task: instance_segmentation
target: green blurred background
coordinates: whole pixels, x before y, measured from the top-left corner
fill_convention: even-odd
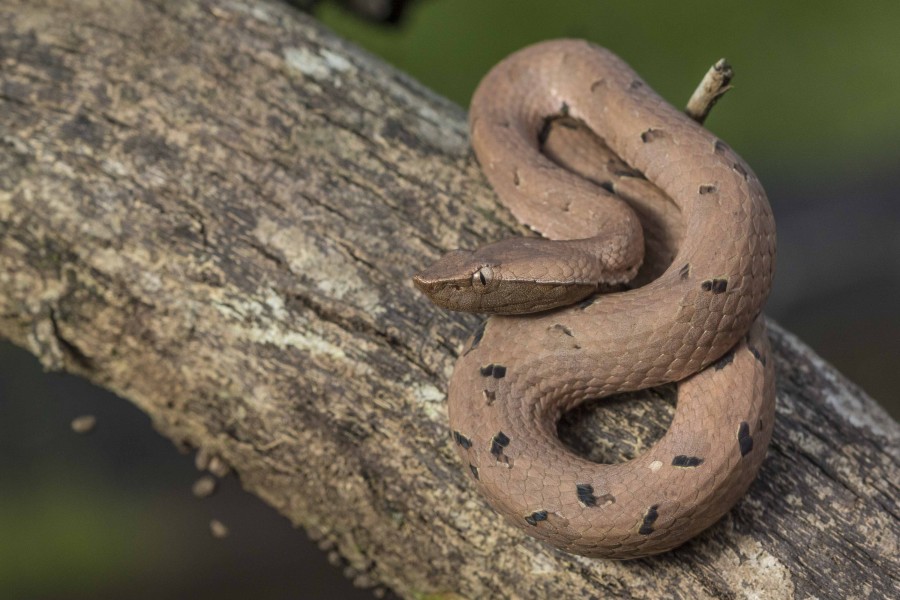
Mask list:
[[[654,88],[677,105],[683,104],[706,69],[719,57],[727,57],[736,70],[735,89],[717,106],[707,124],[748,160],[767,187],[779,225],[778,274],[767,312],[872,395],[897,418],[900,346],[900,115],[900,3],[895,2],[641,2],[502,0],[423,0],[412,5],[400,26],[391,28],[361,22],[328,1],[318,7],[317,16],[341,35],[356,42],[464,107],[480,77],[503,56],[531,42],[560,36],[583,37],[610,47],[631,63]],[[0,591],[0,598],[288,598],[368,598],[372,593],[353,589],[321,551],[259,500],[242,492],[234,476],[225,480],[214,497],[197,501],[189,489],[197,476],[192,457],[178,454],[170,443],[154,433],[148,419],[128,403],[72,377],[43,373],[30,354],[0,343]],[[98,415],[97,430],[85,438],[69,432],[70,418],[85,413]],[[222,519],[232,530],[227,540],[215,540],[207,533],[210,518]]]

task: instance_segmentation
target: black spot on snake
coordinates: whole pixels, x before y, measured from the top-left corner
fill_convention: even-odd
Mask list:
[[[475,479],[477,480],[479,479],[479,475],[478,468],[474,465],[469,463],[469,467],[472,474]]]
[[[748,344],[748,348],[756,360],[764,366],[766,365],[766,358],[762,355],[760,351],[753,346]]]
[[[749,178],[748,173],[743,167],[743,166],[738,163],[734,163],[733,165],[733,169],[737,172],[746,180]]]
[[[702,195],[713,194],[717,192],[717,187],[714,185],[701,185],[699,188],[699,194]]]
[[[737,436],[742,458],[743,457],[753,450],[753,440],[749,430],[749,424],[746,422],[740,422]]]
[[[493,376],[494,378],[499,379],[505,377],[507,369],[506,367],[501,365],[490,364],[480,368],[480,374],[485,377],[489,377]]]
[[[658,505],[651,505],[648,509],[643,518],[643,521],[639,529],[638,533],[642,535],[649,535],[654,531],[652,526],[658,518]]]
[[[538,522],[547,520],[548,514],[546,510],[542,510],[534,512],[530,515],[525,517],[525,521],[531,525],[536,526]]]
[[[465,351],[463,355],[466,355],[473,350],[477,348],[483,337],[487,322],[485,319],[478,327],[474,332],[472,336],[472,340],[469,346]]]
[[[718,371],[722,369],[733,362],[734,358],[734,349],[727,352],[718,360],[714,363],[714,370]]]
[[[551,329],[557,330],[570,337],[575,337],[571,329],[561,324],[556,324],[551,327]]]
[[[690,271],[690,264],[688,263],[683,266],[679,271],[680,279],[685,280],[689,277]]]
[[[460,446],[465,449],[469,449],[472,445],[472,441],[463,435],[458,431],[453,431],[452,435],[455,442]]]
[[[483,391],[483,397],[487,405],[492,405],[496,398],[496,392],[485,389]]]
[[[569,105],[565,102],[563,102],[561,107],[560,110],[560,115],[565,117],[569,116],[570,109]]]
[[[490,451],[498,460],[503,453],[503,449],[510,443],[510,438],[500,430],[492,439]]]
[[[723,153],[729,150],[729,146],[724,142],[720,140],[716,140],[714,144],[714,152],[719,153]]]
[[[719,294],[724,293],[727,289],[727,279],[713,279],[711,280],[706,280],[702,282],[701,287],[703,291],[711,292],[714,294]]]
[[[699,457],[693,456],[682,455],[678,455],[673,458],[672,466],[687,468],[697,467],[703,463],[703,459]]]
[[[643,143],[648,143],[652,141],[660,138],[664,135],[663,131],[656,129],[651,128],[644,131],[641,135],[641,139]]]
[[[513,182],[515,187],[519,187],[520,183],[520,178],[518,173],[518,169],[514,169],[513,176]]]
[[[633,79],[629,85],[629,89],[634,90],[639,88],[643,86],[644,82],[640,80],[636,79]]]
[[[606,84],[604,79],[600,79],[593,82],[590,87],[590,90],[593,94],[599,86]]]
[[[576,484],[576,493],[580,503],[587,507],[595,507],[597,499],[594,494],[593,486],[589,484]]]

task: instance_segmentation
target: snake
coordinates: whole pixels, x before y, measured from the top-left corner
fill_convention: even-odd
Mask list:
[[[631,559],[673,550],[717,522],[747,492],[765,457],[775,421],[775,377],[762,310],[772,284],[776,247],[775,223],[760,179],[729,145],[655,93],[621,58],[605,48],[579,39],[545,41],[517,51],[490,69],[473,94],[469,115],[471,144],[482,170],[501,201],[517,219],[542,236],[510,238],[474,249],[451,251],[413,278],[415,285],[440,307],[490,315],[462,347],[447,388],[450,437],[473,483],[497,513],[524,532],[569,553],[601,558]],[[541,151],[548,120],[562,115],[584,125],[619,157],[633,178],[659,190],[679,214],[678,246],[652,280],[633,284],[649,247],[636,211],[612,190],[567,169]],[[557,426],[562,415],[583,402],[662,385],[677,381],[676,409],[668,430],[650,448],[630,460],[608,464],[590,461],[560,442]]]

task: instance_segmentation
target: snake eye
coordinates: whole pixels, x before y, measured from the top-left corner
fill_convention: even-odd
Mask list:
[[[476,271],[472,276],[472,285],[475,287],[485,287],[493,278],[493,272],[490,266],[485,266]]]

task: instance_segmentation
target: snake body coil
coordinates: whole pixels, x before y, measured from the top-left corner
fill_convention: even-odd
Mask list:
[[[673,262],[658,278],[637,289],[601,295],[565,308],[526,316],[494,316],[470,339],[454,370],[449,389],[450,424],[456,447],[476,486],[502,515],[528,533],[572,553],[621,559],[645,556],[674,548],[715,522],[746,492],[764,457],[774,422],[774,378],[761,311],[770,288],[775,256],[775,226],[765,193],[750,167],[722,141],[662,100],[618,56],[583,41],[561,40],[531,46],[505,59],[484,78],[473,99],[470,114],[473,147],[491,184],[515,216],[549,238],[573,242],[503,242],[480,253],[453,256],[417,277],[416,283],[440,304],[485,312],[531,312],[592,293],[600,283],[618,283],[633,276],[642,259],[643,245],[638,220],[625,204],[601,188],[559,167],[540,153],[539,137],[548,117],[562,112],[585,123],[629,165],[661,189],[681,211],[684,236]],[[643,455],[621,464],[595,464],[573,453],[558,440],[556,425],[562,413],[589,399],[656,386],[678,380],[677,409],[668,432]],[[557,253],[576,257],[568,262],[557,259]]]

